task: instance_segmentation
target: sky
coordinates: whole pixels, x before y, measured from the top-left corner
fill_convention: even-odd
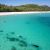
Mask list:
[[[50,0],[0,0],[0,3],[3,4],[16,6],[27,4],[35,4],[42,5],[46,5],[50,6]]]

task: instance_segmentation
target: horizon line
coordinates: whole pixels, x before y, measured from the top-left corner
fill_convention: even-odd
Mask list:
[[[0,4],[2,4],[2,5],[7,5],[7,6],[21,6],[21,5],[27,5],[27,4],[20,4],[20,5],[8,5],[8,4],[3,4],[3,3],[0,3]],[[50,7],[49,5],[42,4],[42,5],[41,4],[33,4],[33,3],[30,3],[30,4],[33,4],[33,5],[38,5],[38,6],[47,6]],[[29,4],[29,3],[28,3]]]

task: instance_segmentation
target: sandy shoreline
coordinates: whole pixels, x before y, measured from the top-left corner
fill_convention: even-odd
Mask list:
[[[36,13],[50,13],[50,11],[36,11],[32,12],[0,12],[0,16],[4,15],[8,15],[17,14],[25,14]]]

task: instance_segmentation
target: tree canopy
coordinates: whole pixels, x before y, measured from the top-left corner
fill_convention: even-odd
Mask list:
[[[34,4],[29,4],[17,6],[10,6],[2,4],[0,4],[0,12],[14,12],[27,11],[50,11],[50,7],[46,5],[41,6]]]

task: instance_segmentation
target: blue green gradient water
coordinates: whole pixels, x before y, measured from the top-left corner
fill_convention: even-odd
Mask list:
[[[15,46],[17,49],[18,50],[50,50],[50,13],[39,13],[35,14],[24,14],[10,15],[4,16],[0,16],[0,30],[3,30],[3,32],[0,32],[0,47],[1,45],[0,50],[11,50],[11,46]],[[21,48],[18,44],[18,42],[13,42],[7,41],[6,36],[7,36],[7,32],[8,33],[10,37],[19,37],[17,36],[22,35],[25,41],[29,44],[28,47],[24,48]],[[32,47],[30,47],[30,44],[35,44],[39,46],[39,49]],[[13,35],[11,35],[11,32],[15,32],[15,34]]]

